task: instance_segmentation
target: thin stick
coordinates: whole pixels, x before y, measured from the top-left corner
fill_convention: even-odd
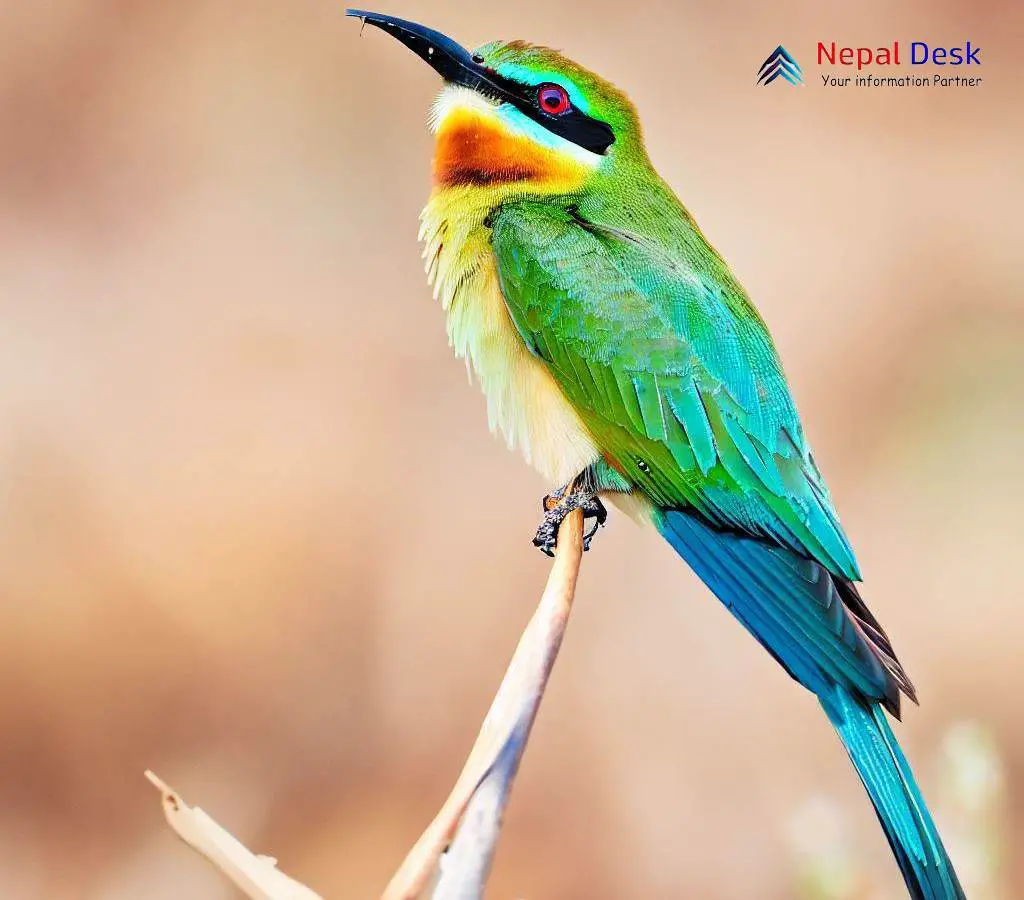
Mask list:
[[[420,896],[438,871],[431,900],[480,900],[488,876],[511,787],[565,632],[582,557],[583,512],[576,510],[560,526],[556,555],[543,596],[521,639],[454,789],[385,890],[382,900],[412,900]],[[180,796],[150,771],[145,775],[161,792],[166,821],[187,844],[211,861],[253,900],[321,900],[313,891],[282,873],[273,858],[254,855],[198,807],[189,807]]]
[[[437,815],[421,836],[383,893],[382,900],[414,900],[423,893],[449,843],[453,844],[435,889],[434,900],[481,897],[496,843],[505,804],[567,625],[583,551],[583,516],[577,509],[560,526],[555,559],[539,606],[523,633],[507,671],[456,784]],[[460,823],[464,823],[457,838],[452,842]]]

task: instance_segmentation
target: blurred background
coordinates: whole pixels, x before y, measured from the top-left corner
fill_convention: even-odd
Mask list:
[[[233,890],[174,839],[141,772],[148,767],[326,898],[374,898],[450,787],[546,576],[548,562],[529,545],[546,485],[486,432],[483,397],[448,351],[442,318],[425,285],[415,232],[428,188],[431,143],[424,124],[437,76],[389,37],[359,26],[332,2],[56,0],[2,5],[0,27],[0,896],[11,899],[218,900]],[[746,285],[773,329],[811,437],[866,574],[865,597],[887,627],[923,699],[898,730],[976,899],[1024,897],[1024,689],[1020,579],[1024,379],[1021,65],[1024,6],[1006,1],[831,4],[537,2],[492,5],[396,0],[382,10],[426,22],[469,45],[516,36],[559,47],[628,89],[640,108],[652,156]],[[500,898],[899,898],[904,890],[867,800],[817,704],[788,679],[657,539],[616,515],[585,562],[573,621],[513,797],[491,891]],[[824,89],[817,78],[816,41],[879,45],[897,39],[981,45],[984,85],[968,89]],[[804,64],[806,87],[753,87],[761,62],[780,41]]]

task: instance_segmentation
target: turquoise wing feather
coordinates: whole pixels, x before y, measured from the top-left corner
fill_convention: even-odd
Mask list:
[[[525,201],[505,206],[494,216],[492,236],[501,285],[511,317],[527,345],[546,363],[603,448],[627,478],[662,508],[688,508],[712,525],[768,539],[820,562],[830,572],[853,581],[859,578],[855,557],[803,435],[801,424],[768,332],[743,292],[716,257],[697,265],[682,264],[653,241],[584,220],[575,209]]]
[[[544,361],[614,466],[656,505],[658,529],[753,634],[795,678],[822,697],[837,683],[858,696],[882,702],[898,715],[900,689],[913,697],[913,689],[883,631],[852,585],[858,575],[853,553],[804,439],[798,416],[765,326],[731,278],[713,278],[712,266],[702,270],[675,265],[652,244],[586,221],[575,210],[522,202],[501,209],[492,222],[492,238],[501,287],[511,318],[527,346]]]

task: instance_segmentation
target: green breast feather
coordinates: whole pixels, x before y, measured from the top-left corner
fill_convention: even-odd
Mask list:
[[[763,537],[817,559],[833,573],[859,579],[855,558],[804,438],[800,422],[768,332],[736,281],[694,228],[687,241],[702,244],[691,258],[666,251],[659,241],[586,219],[577,209],[523,201],[502,207],[494,217],[492,236],[502,290],[513,321],[528,347],[542,358],[601,446],[615,461],[633,485],[663,508],[691,508],[713,525]]]

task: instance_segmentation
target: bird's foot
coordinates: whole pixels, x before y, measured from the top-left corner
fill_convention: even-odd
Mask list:
[[[544,497],[542,503],[543,519],[534,536],[533,544],[547,555],[553,557],[560,525],[571,512],[577,509],[583,510],[584,521],[593,518],[596,522],[583,536],[583,551],[589,550],[591,542],[598,529],[605,524],[607,517],[607,510],[596,492],[589,486],[574,482]]]

